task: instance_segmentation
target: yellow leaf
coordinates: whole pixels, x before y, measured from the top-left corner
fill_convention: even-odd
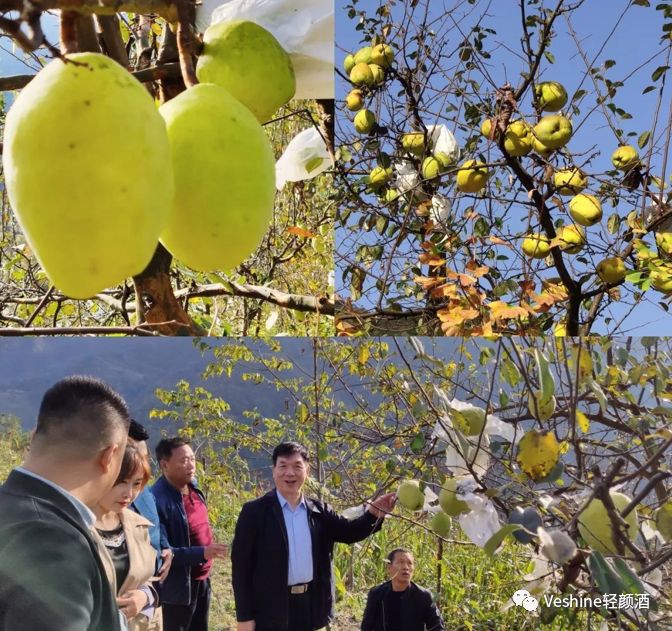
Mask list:
[[[528,315],[527,311],[521,307],[510,306],[503,301],[496,301],[489,304],[488,307],[490,309],[491,315],[494,320],[498,320],[522,318],[526,318]]]
[[[531,430],[526,433],[520,441],[518,447],[517,462],[525,474],[533,480],[539,480],[547,476],[558,462],[560,454],[560,447],[553,433],[545,431]]]
[[[368,359],[369,359],[370,353],[368,346],[364,345],[360,347],[359,355],[358,359],[359,363],[363,365],[367,363]]]
[[[586,414],[578,410],[576,412],[576,420],[579,428],[584,434],[588,432],[590,427],[590,421]]]

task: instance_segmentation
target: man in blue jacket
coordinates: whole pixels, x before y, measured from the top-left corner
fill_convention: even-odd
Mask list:
[[[169,543],[174,554],[170,570],[161,590],[164,631],[207,631],[210,596],[209,572],[214,559],[222,559],[228,557],[228,545],[214,543],[204,495],[196,486],[194,478],[196,468],[194,453],[187,438],[175,437],[160,440],[156,448],[156,456],[163,474],[151,489],[155,499],[162,532]]]

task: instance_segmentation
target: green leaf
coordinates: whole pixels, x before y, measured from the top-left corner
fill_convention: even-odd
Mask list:
[[[413,439],[410,444],[410,448],[412,452],[416,453],[421,453],[425,445],[425,437],[422,433],[418,433]]]
[[[616,234],[618,231],[621,219],[619,215],[615,213],[609,217],[607,224],[607,228],[610,234]]]
[[[652,74],[652,81],[657,81],[669,68],[669,66],[659,66]]]
[[[552,64],[556,63],[555,62],[555,58],[553,54],[550,51],[546,50],[544,51],[544,55],[548,61]]]
[[[514,532],[524,528],[519,524],[506,524],[487,541],[483,549],[488,556],[493,557],[496,551],[500,546],[506,537]]]
[[[646,144],[647,144],[649,140],[651,135],[651,131],[646,131],[641,134],[638,139],[638,145],[640,149],[643,149]]]
[[[619,594],[624,593],[625,585],[608,562],[606,561],[601,553],[597,551],[593,551],[589,558],[589,567],[596,586],[603,594]]]
[[[550,400],[555,391],[555,384],[553,375],[550,369],[548,361],[543,353],[539,349],[535,349],[535,357],[538,369],[539,381],[541,389],[541,395],[540,402],[542,405]]]

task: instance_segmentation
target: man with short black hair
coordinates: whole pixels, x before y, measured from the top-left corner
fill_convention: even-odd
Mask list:
[[[156,456],[162,471],[162,475],[151,490],[155,498],[162,531],[170,545],[174,555],[170,571],[161,588],[164,631],[207,631],[210,599],[210,569],[214,559],[225,559],[228,555],[228,545],[214,542],[204,495],[198,488],[195,481],[196,461],[189,440],[181,437],[161,439],[156,448]]]
[[[272,456],[272,471],[275,488],[265,495],[244,505],[238,518],[232,549],[232,577],[239,631],[311,631],[325,627],[333,615],[334,594],[332,576],[333,547],[335,542],[354,543],[364,539],[381,528],[383,518],[394,507],[395,493],[390,493],[369,504],[362,515],[352,520],[339,516],[328,504],[303,496],[302,489],[309,474],[309,454],[305,447],[295,442],[284,442],[276,447]]]
[[[14,469],[0,489],[0,631],[52,631],[57,628],[72,631],[115,631],[122,628],[114,593],[100,556],[106,553],[93,531],[95,516],[91,510],[112,488],[120,469],[127,440],[129,413],[123,398],[102,381],[90,377],[74,376],[59,381],[44,394],[30,446],[23,465]]]
[[[361,626],[361,631],[445,631],[444,623],[429,591],[412,582],[414,567],[414,555],[409,549],[400,547],[389,553],[387,570],[390,580],[370,590]]]

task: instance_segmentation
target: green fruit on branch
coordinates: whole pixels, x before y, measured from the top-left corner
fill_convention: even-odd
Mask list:
[[[458,190],[467,193],[474,193],[480,191],[486,186],[489,173],[486,166],[481,162],[474,160],[468,160],[463,163],[457,172],[456,181]]]
[[[530,233],[523,239],[522,250],[525,255],[531,258],[542,259],[549,255],[550,251],[550,241],[545,235],[538,233]]]
[[[216,84],[224,88],[254,113],[260,123],[269,120],[274,113],[293,98],[296,90],[295,74],[290,57],[277,40],[271,33],[254,22],[243,20],[234,20],[214,24],[207,28],[203,37],[203,50],[197,61],[196,74],[200,82]]]
[[[354,120],[354,126],[356,131],[361,134],[369,134],[374,128],[376,124],[376,117],[374,113],[367,109],[363,109],[356,114]]]
[[[510,123],[506,129],[504,143],[504,147],[509,156],[518,157],[528,154],[532,151],[532,136],[530,127],[524,120],[517,120]]]
[[[482,432],[486,423],[486,411],[480,407],[467,404],[459,409],[452,407],[450,415],[451,421],[454,427],[467,436],[479,436]]]
[[[442,488],[439,493],[439,504],[446,515],[452,516],[456,516],[470,511],[468,504],[462,500],[458,499],[456,492],[458,482],[460,478],[447,478],[444,483]]]
[[[439,151],[433,154],[434,158],[439,162],[441,166],[441,170],[444,171],[454,165],[455,161],[454,157],[444,152]]]
[[[554,396],[547,400],[546,401],[542,400],[541,392],[537,391],[534,395],[530,394],[528,398],[528,408],[531,415],[538,420],[543,421],[549,420],[554,413],[556,408],[556,400]]]
[[[376,86],[380,85],[384,82],[385,78],[385,74],[384,69],[380,66],[376,64],[369,64],[369,67],[372,73],[373,79],[373,85]]]
[[[149,93],[121,65],[101,54],[88,52],[67,55],[68,62],[58,59],[51,62],[21,91],[7,114],[4,132],[3,159],[5,182],[10,203],[30,247],[52,283],[66,295],[75,298],[88,298],[143,271],[155,251],[160,233],[166,223],[173,199],[173,172],[165,125]],[[131,173],[131,161],[136,161],[141,173]]]
[[[672,501],[669,500],[659,507],[656,512],[655,521],[656,527],[666,542],[672,542]]]
[[[596,269],[598,276],[603,283],[608,284],[616,284],[621,282],[625,279],[626,273],[626,268],[623,260],[619,257],[610,257],[603,260],[597,265]]]
[[[354,56],[355,64],[365,63],[366,64],[372,64],[372,55],[373,51],[371,47],[363,47],[356,52]]]
[[[383,68],[387,68],[394,62],[394,53],[392,47],[386,44],[380,44],[372,47],[371,59],[371,63],[377,64]]]
[[[355,85],[361,85],[372,86],[374,81],[373,74],[369,65],[365,63],[357,63],[352,69],[350,73],[350,81]]]
[[[400,197],[400,191],[391,188],[386,190],[383,198],[386,203],[391,203],[395,201]]]
[[[554,185],[560,195],[565,196],[577,195],[586,187],[588,182],[585,174],[577,168],[559,170],[554,173]]]
[[[422,509],[424,505],[424,493],[420,490],[419,481],[415,480],[405,480],[400,483],[397,492],[397,498],[399,503],[405,508],[412,511],[417,511]]]
[[[626,145],[618,148],[611,156],[611,160],[614,167],[622,171],[626,172],[639,165],[639,155],[637,150],[631,145]]]
[[[423,160],[422,167],[422,177],[427,180],[430,180],[439,177],[442,170],[442,166],[440,162],[433,156],[428,156]]]
[[[193,269],[203,271],[221,270],[230,273],[259,246],[272,218],[275,190],[275,157],[266,133],[254,115],[225,89],[213,84],[199,84],[180,94],[160,107],[159,111],[166,121],[174,167],[176,188],[174,208],[161,237],[162,242],[174,256]]]
[[[585,230],[580,225],[573,224],[561,227],[557,231],[557,238],[560,249],[570,254],[576,254],[582,250],[586,243],[586,239]]]
[[[594,225],[600,221],[603,215],[602,210],[601,203],[597,197],[590,195],[581,193],[573,197],[569,202],[570,214],[573,220],[580,225],[588,227]]]
[[[550,149],[558,149],[565,146],[571,138],[573,129],[571,121],[562,115],[551,115],[543,117],[533,128],[533,134],[542,144]]]
[[[351,71],[354,67],[356,62],[355,63],[354,57],[352,54],[348,54],[344,59],[343,63],[343,67],[347,75],[348,74],[349,75]]]
[[[451,524],[451,519],[444,511],[439,511],[434,514],[430,522],[430,527],[438,536],[445,537],[449,535]]]
[[[391,167],[386,168],[378,166],[372,170],[368,177],[368,185],[374,190],[381,188],[387,184],[393,178],[393,171]]]
[[[538,104],[542,111],[556,112],[564,107],[568,99],[567,93],[563,85],[554,81],[547,81],[535,85],[535,96]]]
[[[578,529],[582,537],[590,548],[603,554],[617,554],[617,547],[613,536],[611,519],[602,501],[595,497],[578,517]],[[636,538],[638,530],[638,521],[636,508],[624,518],[627,525],[627,536],[632,542]],[[610,491],[610,496],[616,509],[619,513],[631,502],[631,498],[622,492]]]
[[[364,98],[363,93],[360,89],[355,89],[350,91],[346,97],[346,104],[347,108],[351,111],[358,111],[364,107]]]
[[[415,131],[417,132],[411,132],[405,133],[402,137],[402,146],[405,151],[417,156],[421,156],[425,151],[425,136],[423,132]]]

